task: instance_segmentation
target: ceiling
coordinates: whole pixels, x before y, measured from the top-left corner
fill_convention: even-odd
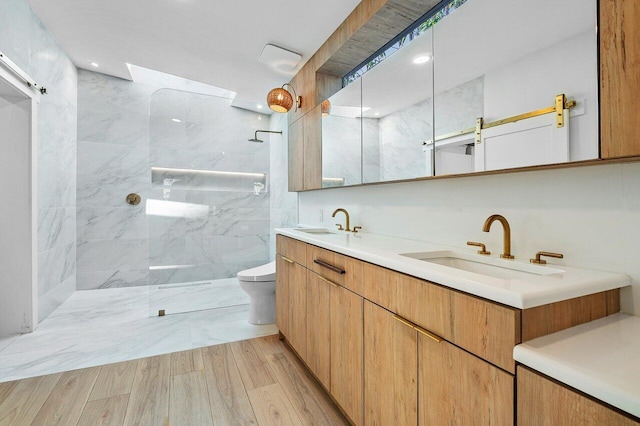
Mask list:
[[[358,4],[361,0],[326,0],[319,2],[292,0],[246,0],[240,1],[199,0],[29,0],[30,4],[77,67],[131,80],[127,63],[160,71],[227,89],[237,93],[235,104],[253,109],[258,102],[264,104],[267,92],[272,88],[289,81]],[[282,71],[258,61],[258,57],[266,43],[274,44],[302,55],[302,60],[293,71]],[[99,63],[99,68],[92,67],[91,62]]]

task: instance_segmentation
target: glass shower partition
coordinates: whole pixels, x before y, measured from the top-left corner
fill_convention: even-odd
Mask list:
[[[269,117],[230,106],[232,99],[163,88],[152,95],[150,109],[150,160],[151,192],[145,203],[149,229],[150,288],[149,293],[149,316],[165,315],[249,304],[249,298],[239,286],[236,275],[239,271],[269,262],[269,194],[268,190],[269,144],[248,142],[256,129],[269,129]]]

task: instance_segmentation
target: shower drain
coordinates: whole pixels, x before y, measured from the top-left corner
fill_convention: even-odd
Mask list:
[[[210,285],[213,283],[210,281],[208,282],[189,283],[181,284],[176,284],[164,285],[158,286],[158,289],[172,289],[177,288],[194,287],[201,286]]]

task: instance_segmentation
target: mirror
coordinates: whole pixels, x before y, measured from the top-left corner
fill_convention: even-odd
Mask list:
[[[399,41],[400,47],[387,50],[385,59],[360,78],[362,82],[363,116],[363,150],[375,151],[379,160],[379,175],[366,182],[371,182],[409,179],[432,175],[432,161],[430,153],[423,149],[423,142],[433,139],[433,43],[432,30],[428,29],[420,35],[409,36]]]
[[[436,143],[429,146],[431,151],[435,145],[436,175],[477,172],[592,159],[598,158],[598,92],[597,67],[596,0],[469,0],[433,27]],[[567,96],[559,110],[564,115],[562,127],[557,125],[555,111],[536,116],[541,109],[553,107],[559,94]],[[480,134],[476,135],[476,119],[483,118]],[[527,118],[509,119],[520,115],[532,115]]]
[[[362,142],[362,105],[361,80],[358,79],[322,103],[321,107],[322,113],[322,188],[341,186],[354,185],[363,183],[362,174],[363,169]]]
[[[386,51],[357,74],[362,74],[330,99],[332,104],[352,92],[361,92],[361,119],[351,118],[351,126],[334,125],[338,118],[323,119],[323,176],[344,177],[344,185],[416,178],[437,175],[469,173],[598,158],[598,121],[597,0],[465,0],[458,0],[445,7],[458,6],[436,17],[437,23],[419,34],[415,30]],[[358,129],[361,133],[360,151],[351,158],[361,162],[360,179],[347,177],[347,170],[357,170],[351,161],[344,161],[354,149]],[[421,64],[414,63],[414,58],[431,56]],[[351,102],[358,97],[352,93]]]

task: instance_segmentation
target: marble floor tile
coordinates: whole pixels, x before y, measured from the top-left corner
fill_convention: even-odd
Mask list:
[[[0,382],[100,365],[240,340],[277,333],[275,325],[252,325],[248,323],[249,309],[248,300],[234,279],[214,281],[206,286],[172,285],[160,290],[148,286],[78,291],[41,323],[34,333],[0,339]],[[164,307],[171,307],[166,311],[187,309],[183,298],[196,300],[195,308],[207,309],[161,317],[149,316],[150,296],[156,293],[167,294]],[[235,304],[230,306],[223,303]]]

